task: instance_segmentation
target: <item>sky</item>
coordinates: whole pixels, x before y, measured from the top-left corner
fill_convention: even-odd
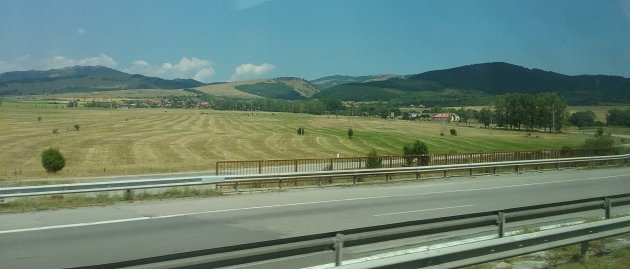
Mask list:
[[[126,72],[166,78],[191,78],[204,82],[213,82],[276,77],[300,77],[311,80],[330,75],[416,74],[427,71],[487,62],[504,62],[571,75],[588,74],[603,74],[630,77],[630,0],[310,0],[53,0],[0,0],[0,72],[31,70],[45,70],[77,65],[102,65]]]

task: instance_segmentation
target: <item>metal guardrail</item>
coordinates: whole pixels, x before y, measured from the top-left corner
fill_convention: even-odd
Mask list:
[[[600,161],[616,161],[623,160],[626,164],[630,158],[630,154],[623,155],[586,157],[517,161],[481,163],[426,166],[391,168],[363,169],[358,170],[326,171],[291,173],[240,175],[168,178],[162,179],[148,179],[87,183],[48,185],[0,188],[0,199],[4,198],[51,195],[129,190],[189,186],[213,184],[220,185],[233,185],[237,191],[239,184],[250,182],[275,181],[280,189],[283,185],[283,181],[290,180],[310,180],[315,179],[320,180],[346,177],[352,179],[352,183],[356,184],[359,179],[364,176],[385,176],[386,182],[394,175],[400,175],[411,174],[418,178],[425,173],[442,172],[445,178],[449,171],[457,171],[468,170],[471,176],[474,169],[492,169],[495,174],[498,168],[513,167],[515,172],[519,172],[519,167],[530,166],[539,166],[555,164],[557,168],[561,164],[568,164],[587,162],[592,163]]]
[[[610,213],[612,206],[630,205],[630,193],[605,197],[599,197],[554,203],[459,215],[366,227],[237,245],[118,262],[80,267],[84,268],[145,268],[149,269],[168,268],[217,268],[240,265],[314,253],[335,253],[335,265],[345,268],[434,268],[442,263],[456,264],[461,266],[524,254],[553,247],[588,241],[604,237],[630,232],[630,217],[611,219]],[[490,226],[497,227],[496,239],[415,254],[361,264],[347,265],[342,266],[344,248],[354,247],[400,239],[446,232],[460,231]],[[505,222],[516,222],[591,210],[603,208],[606,221],[598,221],[594,223],[554,229],[522,236],[504,236]],[[446,253],[458,254],[445,259]]]
[[[340,269],[372,269],[377,268],[381,269],[442,268],[455,268],[518,256],[555,248],[581,243],[583,254],[588,248],[588,242],[595,240],[623,234],[630,232],[630,216],[617,219],[606,220],[567,227],[557,228],[557,229],[483,241],[443,249],[439,249],[364,262],[339,266]]]

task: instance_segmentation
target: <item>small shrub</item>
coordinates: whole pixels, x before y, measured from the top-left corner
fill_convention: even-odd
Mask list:
[[[417,140],[411,145],[403,145],[403,153],[405,160],[406,166],[411,166],[418,155],[422,155],[420,158],[420,165],[427,165],[431,158],[427,155],[429,151],[427,146],[423,141]]]
[[[75,124],[74,127],[75,130],[78,131],[79,131],[80,127],[78,124]]]
[[[62,170],[65,166],[65,159],[59,150],[52,147],[42,152],[41,157],[42,165],[48,173],[55,173]]]
[[[303,127],[299,127],[297,130],[297,134],[300,135],[304,135],[304,129]]]
[[[37,117],[38,122],[41,122],[42,121],[42,117],[40,116]]]
[[[348,138],[351,139],[352,139],[353,133],[353,129],[351,128],[349,128],[347,132]]]
[[[450,129],[450,134],[453,136],[457,136],[457,130],[455,129]]]
[[[440,132],[440,136],[444,136],[444,132]]]
[[[59,132],[60,131],[56,128],[52,130],[53,135],[54,134],[58,134]]]
[[[383,167],[382,166],[382,156],[381,158],[373,147],[372,150],[368,153],[366,163],[366,168],[370,169]]]

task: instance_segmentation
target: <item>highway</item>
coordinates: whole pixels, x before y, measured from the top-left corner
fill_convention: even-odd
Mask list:
[[[389,223],[492,210],[630,192],[630,168],[612,168],[608,169],[551,171],[427,180],[420,182],[348,187],[297,189],[266,193],[241,194],[212,198],[123,203],[111,206],[67,209],[39,212],[0,215],[0,268],[55,268],[97,264],[243,243]]]

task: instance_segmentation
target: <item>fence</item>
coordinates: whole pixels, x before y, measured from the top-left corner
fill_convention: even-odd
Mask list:
[[[495,162],[530,160],[576,157],[603,156],[616,154],[615,148],[607,149],[582,149],[578,150],[564,149],[529,151],[476,153],[462,153],[432,154],[420,156],[381,156],[381,168],[393,168],[411,166],[465,164]],[[296,159],[278,160],[223,161],[217,161],[215,171],[216,175],[235,175],[302,172],[336,170],[347,170],[371,168],[366,166],[369,157],[351,157],[347,158]]]

